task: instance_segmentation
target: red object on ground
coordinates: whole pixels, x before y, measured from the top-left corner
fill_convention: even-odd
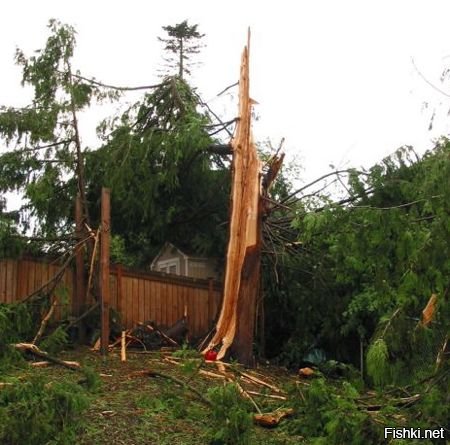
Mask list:
[[[213,350],[208,350],[205,354],[204,358],[208,361],[215,361],[217,358],[217,352]]]

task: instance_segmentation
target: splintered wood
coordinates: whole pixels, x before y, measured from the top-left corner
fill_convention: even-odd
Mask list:
[[[222,306],[215,333],[208,345],[203,351],[204,354],[211,349],[219,349],[217,359],[223,359],[229,350],[230,355],[239,362],[248,366],[254,366],[253,345],[257,303],[260,290],[260,277],[263,215],[271,211],[264,202],[269,190],[281,167],[284,155],[276,153],[266,164],[267,172],[263,175],[262,163],[258,157],[251,130],[252,99],[249,94],[249,41],[242,54],[239,87],[239,117],[236,127],[236,132],[231,142],[233,159],[232,164],[232,179],[230,224]]]
[[[238,319],[237,314],[239,298],[247,296],[241,295],[242,281],[242,273],[246,259],[252,248],[255,249],[259,243],[259,223],[260,181],[261,162],[258,157],[251,133],[251,115],[252,101],[249,95],[249,51],[248,46],[243,50],[240,76],[239,111],[239,118],[235,136],[231,142],[233,154],[233,170],[231,214],[230,231],[224,285],[224,298],[215,334],[211,340],[205,351],[221,345],[217,358],[222,359],[234,341],[238,325]],[[254,289],[255,294],[252,299],[256,296],[257,289]],[[259,267],[259,258],[256,258],[257,262]]]

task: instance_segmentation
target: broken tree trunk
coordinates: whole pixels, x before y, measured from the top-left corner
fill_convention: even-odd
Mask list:
[[[253,362],[253,344],[257,303],[260,287],[261,233],[263,209],[261,183],[262,164],[258,157],[251,130],[251,114],[253,101],[249,94],[249,44],[244,49],[241,63],[239,103],[239,116],[235,136],[231,142],[233,158],[232,167],[231,213],[224,287],[224,296],[215,334],[203,352],[221,345],[217,358],[222,359],[229,349],[236,360],[243,364],[251,366]],[[273,173],[277,173],[282,161],[279,157],[275,156],[272,163],[275,167]]]
[[[109,309],[110,311],[110,269],[109,265],[110,259],[110,189],[102,188],[101,203],[101,235],[100,258],[100,265],[101,275],[100,279],[101,289],[101,339],[100,350],[103,355],[107,355],[108,351],[110,330]]]
[[[73,306],[75,315],[80,316],[85,310],[86,301],[85,278],[84,260],[85,246],[82,244],[76,252],[76,275],[75,290]],[[84,226],[83,225],[83,203],[80,194],[77,194],[75,205],[75,214],[76,234],[79,241],[83,239]],[[81,344],[85,343],[86,337],[86,327],[84,323],[80,323],[78,327],[78,338]]]

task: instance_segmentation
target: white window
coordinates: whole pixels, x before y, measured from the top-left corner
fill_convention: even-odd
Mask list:
[[[165,260],[157,262],[157,270],[168,274],[173,274],[180,275],[180,260],[179,258],[175,258],[173,259]]]

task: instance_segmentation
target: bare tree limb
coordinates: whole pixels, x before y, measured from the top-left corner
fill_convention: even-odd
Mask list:
[[[141,86],[133,87],[128,87],[116,86],[103,83],[96,80],[85,77],[78,74],[70,73],[70,76],[90,83],[97,86],[116,90],[121,91],[136,91],[140,90],[153,89],[157,88],[165,83],[163,82],[158,84]],[[63,74],[62,72],[59,73]]]
[[[441,94],[448,98],[450,98],[450,94],[444,91],[438,87],[426,78],[424,74],[420,71],[415,62],[414,58],[411,58],[411,61],[414,68],[417,73],[428,85]]]
[[[215,96],[219,97],[220,96],[230,89],[234,87],[239,85],[239,81],[236,81],[236,82],[228,86],[221,91]]]

